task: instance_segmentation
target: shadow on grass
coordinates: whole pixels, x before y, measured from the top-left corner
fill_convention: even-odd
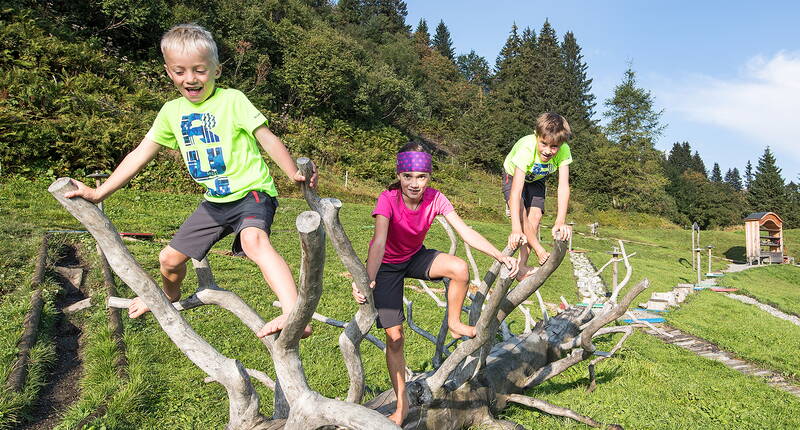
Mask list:
[[[745,250],[745,246],[735,246],[730,248],[722,254],[728,259],[739,261],[746,261]]]

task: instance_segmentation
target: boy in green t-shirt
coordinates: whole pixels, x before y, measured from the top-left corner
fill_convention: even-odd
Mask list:
[[[215,87],[215,81],[221,73],[216,44],[208,31],[194,24],[183,24],[171,28],[161,39],[161,48],[167,73],[182,96],[164,104],[150,130],[138,146],[126,156],[105,183],[96,189],[77,182],[78,189],[65,196],[69,198],[79,196],[96,203],[103,200],[130,181],[164,147],[180,150],[192,179],[206,188],[205,198],[194,213],[184,222],[169,244],[160,252],[159,259],[164,292],[172,302],[179,300],[181,283],[186,273],[186,263],[189,258],[202,259],[216,242],[231,233],[237,234],[232,248],[235,253],[245,255],[258,265],[264,278],[277,296],[283,309],[282,315],[267,323],[257,334],[261,337],[280,331],[297,298],[296,286],[288,265],[272,246],[269,235],[277,204],[277,193],[272,176],[258,149],[259,144],[285,173],[297,183],[305,180],[283,143],[266,127],[266,119],[240,91]],[[150,309],[137,297],[128,308],[129,317],[136,318]],[[313,187],[316,181],[316,171],[308,183]],[[308,326],[305,335],[312,333]]]
[[[557,170],[559,177],[556,221],[552,229],[553,238],[568,240],[571,235],[571,230],[565,223],[570,194],[569,181],[569,165],[572,161],[570,149],[566,141],[572,137],[570,126],[565,118],[553,112],[545,112],[537,118],[535,133],[519,139],[505,159],[503,167],[502,190],[509,207],[512,229],[508,239],[509,247],[521,241],[528,246],[522,246],[520,250],[520,265],[517,277],[520,281],[537,269],[528,268],[527,261],[531,250],[536,253],[540,266],[550,256],[538,240],[538,229],[544,211],[545,189],[545,178]]]

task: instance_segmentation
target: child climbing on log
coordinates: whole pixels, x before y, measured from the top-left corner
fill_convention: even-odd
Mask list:
[[[512,230],[508,238],[508,245],[516,244],[522,241],[523,245],[520,250],[520,265],[517,277],[520,281],[534,272],[526,263],[531,251],[535,252],[539,265],[544,264],[549,255],[539,241],[538,234],[541,219],[543,215],[547,177],[558,170],[558,190],[556,219],[552,231],[553,237],[562,240],[569,240],[572,231],[565,222],[570,195],[569,174],[569,164],[573,161],[569,146],[566,142],[572,137],[571,129],[566,119],[560,115],[552,112],[545,112],[537,118],[535,132],[518,140],[504,160],[502,180],[502,191],[510,209]]]
[[[402,323],[405,319],[403,309],[403,278],[413,278],[427,280],[450,279],[447,295],[447,323],[453,337],[475,337],[475,327],[462,323],[460,316],[467,289],[469,276],[467,263],[459,257],[424,247],[423,242],[436,216],[442,215],[466,243],[504,264],[510,271],[510,276],[516,276],[518,260],[503,254],[481,235],[467,226],[457,214],[449,200],[440,191],[428,187],[432,170],[432,157],[419,142],[409,142],[401,148],[397,156],[396,172],[397,181],[380,194],[372,214],[375,219],[375,231],[370,244],[366,266],[371,288],[374,288],[374,301],[378,314],[376,326],[386,331],[386,361],[393,387],[397,397],[397,409],[389,418],[400,426],[408,413],[408,399],[405,393],[405,362],[403,353],[404,339]],[[358,303],[364,303],[367,299],[353,286],[353,295]]]
[[[164,291],[171,302],[179,301],[181,283],[186,274],[186,263],[190,257],[201,261],[215,243],[232,232],[236,235],[233,245],[234,253],[246,256],[256,264],[281,303],[282,314],[265,325],[257,334],[261,337],[280,331],[297,298],[297,289],[289,267],[270,242],[270,228],[278,205],[275,183],[257,145],[260,145],[289,178],[297,182],[309,181],[310,186],[316,186],[316,172],[309,179],[300,174],[293,159],[280,139],[267,128],[265,116],[240,91],[216,87],[215,82],[221,74],[216,45],[211,34],[199,25],[183,24],[172,28],[162,36],[161,45],[165,69],[181,96],[164,104],[147,134],[136,148],[126,156],[105,183],[95,190],[75,180],[78,190],[65,194],[66,198],[81,197],[96,203],[102,201],[128,182],[151,161],[162,148],[180,150],[190,176],[205,188],[204,200],[195,211],[181,226],[169,244],[160,252],[159,259]],[[136,318],[150,310],[137,296],[128,308],[129,317]],[[304,335],[312,334],[309,325]]]

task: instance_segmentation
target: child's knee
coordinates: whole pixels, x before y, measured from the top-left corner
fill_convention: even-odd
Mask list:
[[[254,228],[246,228],[240,232],[239,238],[243,251],[249,256],[253,256],[258,253],[268,251],[271,247],[268,237],[262,229]]]
[[[397,327],[392,327],[386,330],[386,342],[387,348],[393,351],[402,351],[403,346],[404,342],[404,334],[401,326],[395,326]]]
[[[188,260],[187,256],[171,247],[167,246],[168,247],[163,248],[159,254],[159,262],[161,268],[169,271],[173,271],[181,267]]]
[[[455,258],[451,264],[451,279],[462,281],[468,280],[469,276],[469,270],[468,265],[466,261],[460,258]]]

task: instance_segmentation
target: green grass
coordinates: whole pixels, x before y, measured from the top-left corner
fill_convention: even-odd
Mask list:
[[[753,297],[763,303],[772,305],[787,313],[800,315],[800,268],[788,265],[770,265],[762,267],[754,268],[726,276],[722,282],[727,286],[739,288],[739,293]]]
[[[702,290],[700,294],[692,294],[679,310],[667,314],[668,323],[679,329],[684,330],[710,341],[725,350],[734,352],[738,357],[754,362],[792,377],[797,377],[800,366],[800,357],[796,353],[800,348],[800,327],[772,316],[753,306],[728,298],[721,294]]]
[[[618,356],[598,366],[598,388],[592,395],[584,392],[587,372],[585,362],[530,393],[606,422],[617,422],[631,428],[798,428],[800,404],[797,399],[727,368],[641,334],[634,335]],[[85,319],[84,369],[80,400],[69,410],[60,428],[69,428],[104,404],[108,412],[90,423],[94,428],[221,428],[227,420],[227,401],[221,385],[203,383],[204,374],[177,349],[150,316],[137,320],[124,320],[130,379],[119,380],[110,364],[114,353],[101,305],[88,310]],[[588,222],[601,218],[601,240],[576,235],[573,245],[586,251],[597,267],[605,263],[617,237],[631,241],[625,244],[634,268],[630,286],[647,276],[653,285],[647,293],[671,289],[676,283],[693,281],[695,274],[687,260],[690,234],[653,218],[622,217],[615,213],[588,214],[578,207],[574,213],[577,231],[586,233]],[[83,229],[45,192],[47,183],[8,179],[0,189],[0,214],[11,221],[1,228],[11,231],[0,237],[0,250],[8,249],[11,282],[0,278],[0,285],[10,291],[0,304],[23,316],[20,302],[11,299],[26,293],[19,281],[29,278],[37,246],[35,240],[46,228]],[[120,231],[155,233],[155,242],[128,242],[129,249],[146,270],[157,278],[157,253],[200,200],[200,196],[121,190],[106,202],[107,213]],[[272,363],[265,349],[240,322],[218,308],[206,307],[183,313],[196,330],[223,353],[241,360],[247,366],[272,373]],[[347,390],[346,370],[336,343],[340,330],[314,321],[315,335],[301,343],[303,363],[311,386],[328,397],[343,397]],[[270,304],[275,298],[255,266],[246,260],[211,253],[209,259],[218,283],[244,297],[266,320],[279,314]],[[353,196],[343,208],[340,216],[358,255],[364,258],[373,227],[370,213],[381,184],[363,184],[351,180],[348,189],[327,193],[339,185],[322,182],[322,195]],[[462,207],[476,206],[464,194],[453,200],[467,222],[499,247],[504,244],[510,227],[503,215],[499,191],[492,185],[475,188],[474,198],[499,214],[484,215],[480,206],[462,211]],[[349,320],[356,309],[345,268],[328,245],[324,289],[318,312],[338,320]],[[301,199],[281,198],[271,239],[297,276],[300,243],[294,228],[294,218],[308,207]],[[541,289],[545,301],[557,303],[562,295],[572,303],[577,300],[571,265],[566,260]],[[382,353],[366,341],[363,348],[367,385],[376,393],[390,388]],[[426,295],[407,289],[407,297],[414,301],[415,323],[431,331],[438,327],[442,313]],[[585,427],[513,406],[503,415],[528,427],[575,428]],[[406,354],[409,367],[418,371],[431,369],[432,344],[408,330]],[[735,232],[703,232],[703,242],[716,244],[715,255],[722,258],[729,249],[744,244],[743,231]],[[446,250],[450,244],[441,227],[433,226],[425,245]],[[95,268],[88,279],[96,303],[102,303],[99,272]],[[272,392],[256,383],[265,415],[271,414]],[[14,316],[0,324],[0,337],[5,329],[8,343],[16,340]],[[184,296],[192,292],[197,279],[190,272],[183,289]],[[521,313],[511,314],[512,330],[522,329]],[[490,264],[489,257],[477,254],[478,266],[484,271]],[[791,249],[800,237],[792,230],[785,235]],[[230,237],[216,246],[218,250],[230,249]],[[778,326],[758,327],[770,337]],[[714,259],[714,269],[724,268],[724,260]],[[132,296],[128,288],[120,287],[121,295]],[[82,249],[93,250],[87,237]],[[602,275],[610,284],[610,269]],[[463,244],[459,243],[458,254],[464,255]],[[769,275],[758,282],[772,282]],[[537,317],[538,306],[529,307]],[[547,206],[550,217],[556,208]],[[739,314],[727,316],[734,322]]]

